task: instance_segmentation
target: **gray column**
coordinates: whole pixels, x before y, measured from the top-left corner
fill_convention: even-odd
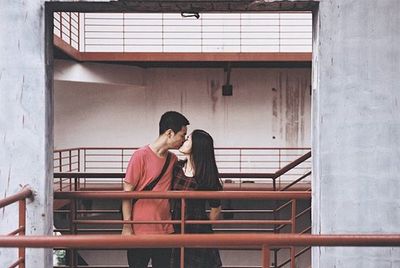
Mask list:
[[[313,234],[358,233],[400,233],[400,79],[400,0],[321,0],[316,22],[315,51],[313,78],[314,87],[313,94],[313,220]],[[313,268],[348,267],[375,267],[379,268],[400,267],[400,248],[314,248],[313,253]]]
[[[13,1],[3,1],[0,10],[0,197],[3,198],[19,191],[23,185],[29,185],[35,192],[34,200],[27,203],[27,235],[52,235],[52,229],[52,151],[53,147],[52,92],[51,76],[46,74],[46,59],[50,63],[45,56],[45,13],[43,0],[17,0]],[[45,268],[52,267],[52,251],[48,249],[28,249],[26,255],[26,267]],[[18,206],[15,205],[0,211],[0,233],[5,234],[18,228]],[[0,248],[0,267],[7,267],[13,262],[17,260],[17,250]]]

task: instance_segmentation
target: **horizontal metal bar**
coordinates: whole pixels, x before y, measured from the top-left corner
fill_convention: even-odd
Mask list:
[[[7,197],[0,200],[0,208],[2,208],[6,206],[16,202],[32,196],[33,193],[32,192],[28,187],[24,187],[21,191],[13,195]]]
[[[77,172],[54,172],[53,178],[58,178],[125,178],[125,172],[102,173]],[[270,178],[268,179],[274,178],[275,174],[276,173],[220,173],[219,176],[221,178]],[[108,168],[104,168],[99,167],[95,169],[99,169],[107,169]],[[113,169],[118,169],[118,167],[114,167]],[[92,168],[94,169],[93,167],[85,167],[88,168]],[[108,169],[109,169],[111,169],[109,166]]]
[[[351,246],[400,247],[400,234],[357,234],[335,235],[281,234],[185,234],[183,235],[128,235],[124,236],[118,235],[85,235],[63,236],[23,236],[19,237],[9,236],[0,236],[0,247],[6,247],[51,248],[58,247],[81,248],[152,248],[156,245],[157,247],[166,248],[181,246],[191,248],[214,247],[226,247],[256,246],[261,247],[262,245],[279,246],[329,246],[336,247]]]
[[[263,224],[291,224],[291,220],[185,220],[185,224],[200,224],[198,225],[205,224],[249,224],[247,225],[256,224],[256,225]],[[125,220],[127,221],[121,220],[74,220],[73,222],[77,224],[130,224],[128,223],[135,224],[178,224],[182,222],[179,220],[169,220],[147,221],[137,221]]]
[[[311,198],[311,192],[295,191],[288,192],[266,191],[171,191],[167,192],[143,191],[134,191],[130,192],[118,191],[108,191],[96,192],[74,191],[70,192],[64,191],[66,192],[54,192],[54,199],[130,199],[135,198],[142,199],[140,198],[151,199],[178,199],[182,198],[189,199],[236,199],[259,200],[277,200],[300,199],[305,199],[307,200]]]

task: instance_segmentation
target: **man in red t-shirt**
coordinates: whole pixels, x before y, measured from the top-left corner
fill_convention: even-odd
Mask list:
[[[124,191],[141,191],[148,184],[159,176],[163,167],[170,149],[178,149],[183,143],[186,137],[188,121],[185,116],[177,112],[171,111],[163,114],[159,123],[159,136],[154,142],[137,150],[132,156],[127,169],[124,181]],[[123,200],[122,204],[123,220],[148,221],[171,220],[170,214],[169,201],[166,199],[142,199],[135,202],[134,207],[131,200]],[[130,268],[147,268],[150,259],[152,259],[152,268],[165,268],[170,261],[171,249],[158,248],[152,249],[129,249],[127,254]],[[123,235],[130,235],[135,234],[139,235],[154,234],[169,234],[173,232],[173,228],[171,224],[135,224],[132,229],[132,224],[124,224],[122,232]],[[167,191],[171,188],[172,172],[178,157],[171,153],[171,160],[164,174],[154,187],[152,191]]]

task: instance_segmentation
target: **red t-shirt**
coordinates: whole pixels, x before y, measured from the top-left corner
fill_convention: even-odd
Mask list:
[[[141,191],[148,183],[156,178],[160,174],[166,160],[166,158],[160,158],[154,153],[148,145],[139,149],[132,155],[126,173],[124,181],[134,186],[134,191]],[[168,199],[139,199],[135,204],[132,211],[132,218],[136,221],[169,220],[171,219],[169,202]],[[170,224],[134,224],[134,234],[165,234],[173,232],[173,226]],[[177,161],[177,157],[173,154],[172,154],[169,166],[162,177],[152,191],[166,191],[170,190],[173,170],[174,165]]]

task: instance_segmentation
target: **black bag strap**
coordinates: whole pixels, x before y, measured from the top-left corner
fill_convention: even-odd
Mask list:
[[[151,191],[157,184],[163,176],[165,173],[165,172],[169,165],[171,157],[171,153],[169,152],[168,151],[167,157],[161,172],[157,178],[153,180],[142,189],[142,191]]]

